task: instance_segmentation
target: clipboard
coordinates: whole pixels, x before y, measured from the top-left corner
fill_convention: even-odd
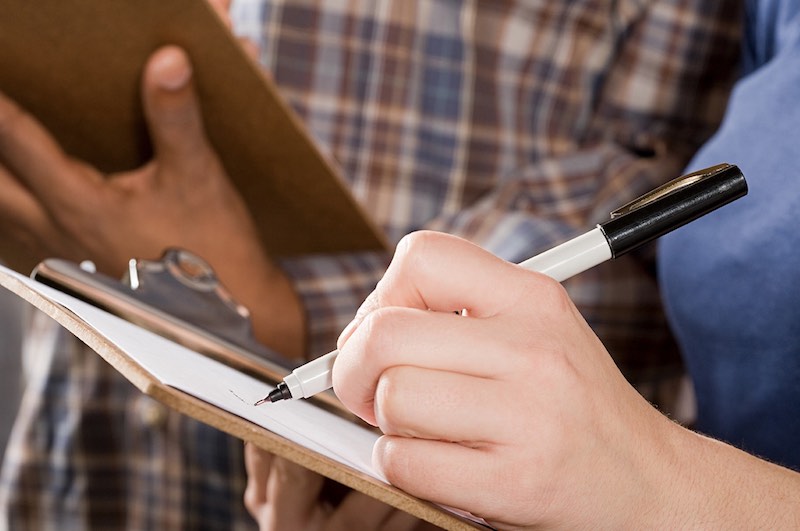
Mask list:
[[[236,39],[207,2],[195,0],[71,0],[3,0],[0,21],[0,90],[30,112],[51,131],[66,152],[108,173],[135,169],[150,159],[152,152],[141,107],[140,74],[147,59],[160,45],[178,44],[190,55],[207,135],[254,219],[265,248],[274,258],[303,254],[387,249],[385,239],[350,193],[335,164],[320,152],[303,126],[261,67],[244,52]],[[0,241],[0,255],[6,250]]]
[[[159,260],[130,259],[126,273],[120,281],[95,270],[89,261],[78,264],[62,259],[46,259],[36,266],[30,276],[34,280],[79,299],[221,363],[274,386],[299,363],[290,360],[256,340],[248,310],[236,301],[218,279],[212,267],[200,257],[184,249],[173,247],[166,249]],[[330,390],[313,397],[315,404],[349,420],[364,424],[344,406]]]
[[[210,378],[224,380],[224,374],[233,374],[242,382],[250,377],[142,328],[71,296],[0,266],[0,284],[52,318],[96,352],[141,391],[177,411],[250,443],[424,520],[447,530],[464,531],[489,528],[460,511],[445,508],[417,498],[346,462],[322,453],[311,445],[300,444],[275,431],[241,416],[241,411],[231,411],[192,395],[178,383],[165,383],[153,369],[152,360],[174,360],[175,351],[163,356],[166,346],[189,358],[174,361],[183,367],[198,364],[215,364],[212,371],[206,370],[210,365],[199,367],[206,373],[211,372]],[[342,435],[348,440],[351,435],[363,435],[364,427],[303,401],[291,401],[297,405],[314,409],[321,415],[327,415],[344,428]],[[146,349],[148,344],[157,351],[144,358],[136,349]],[[257,414],[264,411],[238,396],[239,400]],[[266,391],[262,388],[252,392],[260,397]],[[370,455],[362,455],[361,461],[369,462]],[[254,381],[254,385],[267,385]],[[118,325],[122,330],[113,331]],[[114,323],[113,327],[103,323]]]

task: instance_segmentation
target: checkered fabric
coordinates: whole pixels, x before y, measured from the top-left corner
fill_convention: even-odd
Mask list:
[[[244,0],[234,4],[234,27],[258,43],[262,62],[323,150],[339,167],[357,198],[394,244],[409,231],[425,228],[457,233],[510,260],[518,261],[592,226],[629,199],[679,173],[688,158],[714,130],[723,112],[739,49],[739,2],[728,0],[304,0]],[[38,316],[29,335],[30,379],[1,475],[0,506],[12,529],[246,529],[254,526],[241,504],[245,484],[241,442],[168,410],[142,395],[97,356]],[[647,251],[593,269],[567,282],[568,291],[630,379],[643,384],[677,363],[653,277],[652,256]],[[389,254],[366,254],[302,257],[281,263],[294,280],[308,315],[309,356],[326,352],[386,268]]]

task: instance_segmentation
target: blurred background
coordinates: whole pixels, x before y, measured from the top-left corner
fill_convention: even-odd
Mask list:
[[[11,427],[19,404],[23,383],[20,351],[21,352],[22,318],[26,303],[21,299],[5,289],[0,289],[0,456],[3,456]]]

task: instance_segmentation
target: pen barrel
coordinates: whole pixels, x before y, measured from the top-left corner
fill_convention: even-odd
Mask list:
[[[527,269],[545,274],[560,282],[580,273],[605,261],[612,257],[610,248],[605,236],[599,227],[522,262],[519,265]]]
[[[332,368],[339,351],[335,350],[297,368],[290,374],[284,378],[284,382],[289,388],[293,399],[302,398],[308,398],[329,389],[333,386],[332,377]]]
[[[680,187],[656,200],[638,207],[599,225],[606,237],[614,258],[620,256],[639,246],[655,239],[745,195],[747,191],[747,186],[744,176],[737,166],[725,164],[720,170],[703,177],[688,185]]]

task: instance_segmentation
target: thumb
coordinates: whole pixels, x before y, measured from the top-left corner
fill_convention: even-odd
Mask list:
[[[156,158],[162,166],[183,169],[194,160],[200,160],[199,155],[209,148],[201,118],[198,99],[192,83],[192,68],[187,55],[183,50],[175,46],[166,46],[155,52],[146,65],[143,80],[143,96],[144,110],[153,144]]]

